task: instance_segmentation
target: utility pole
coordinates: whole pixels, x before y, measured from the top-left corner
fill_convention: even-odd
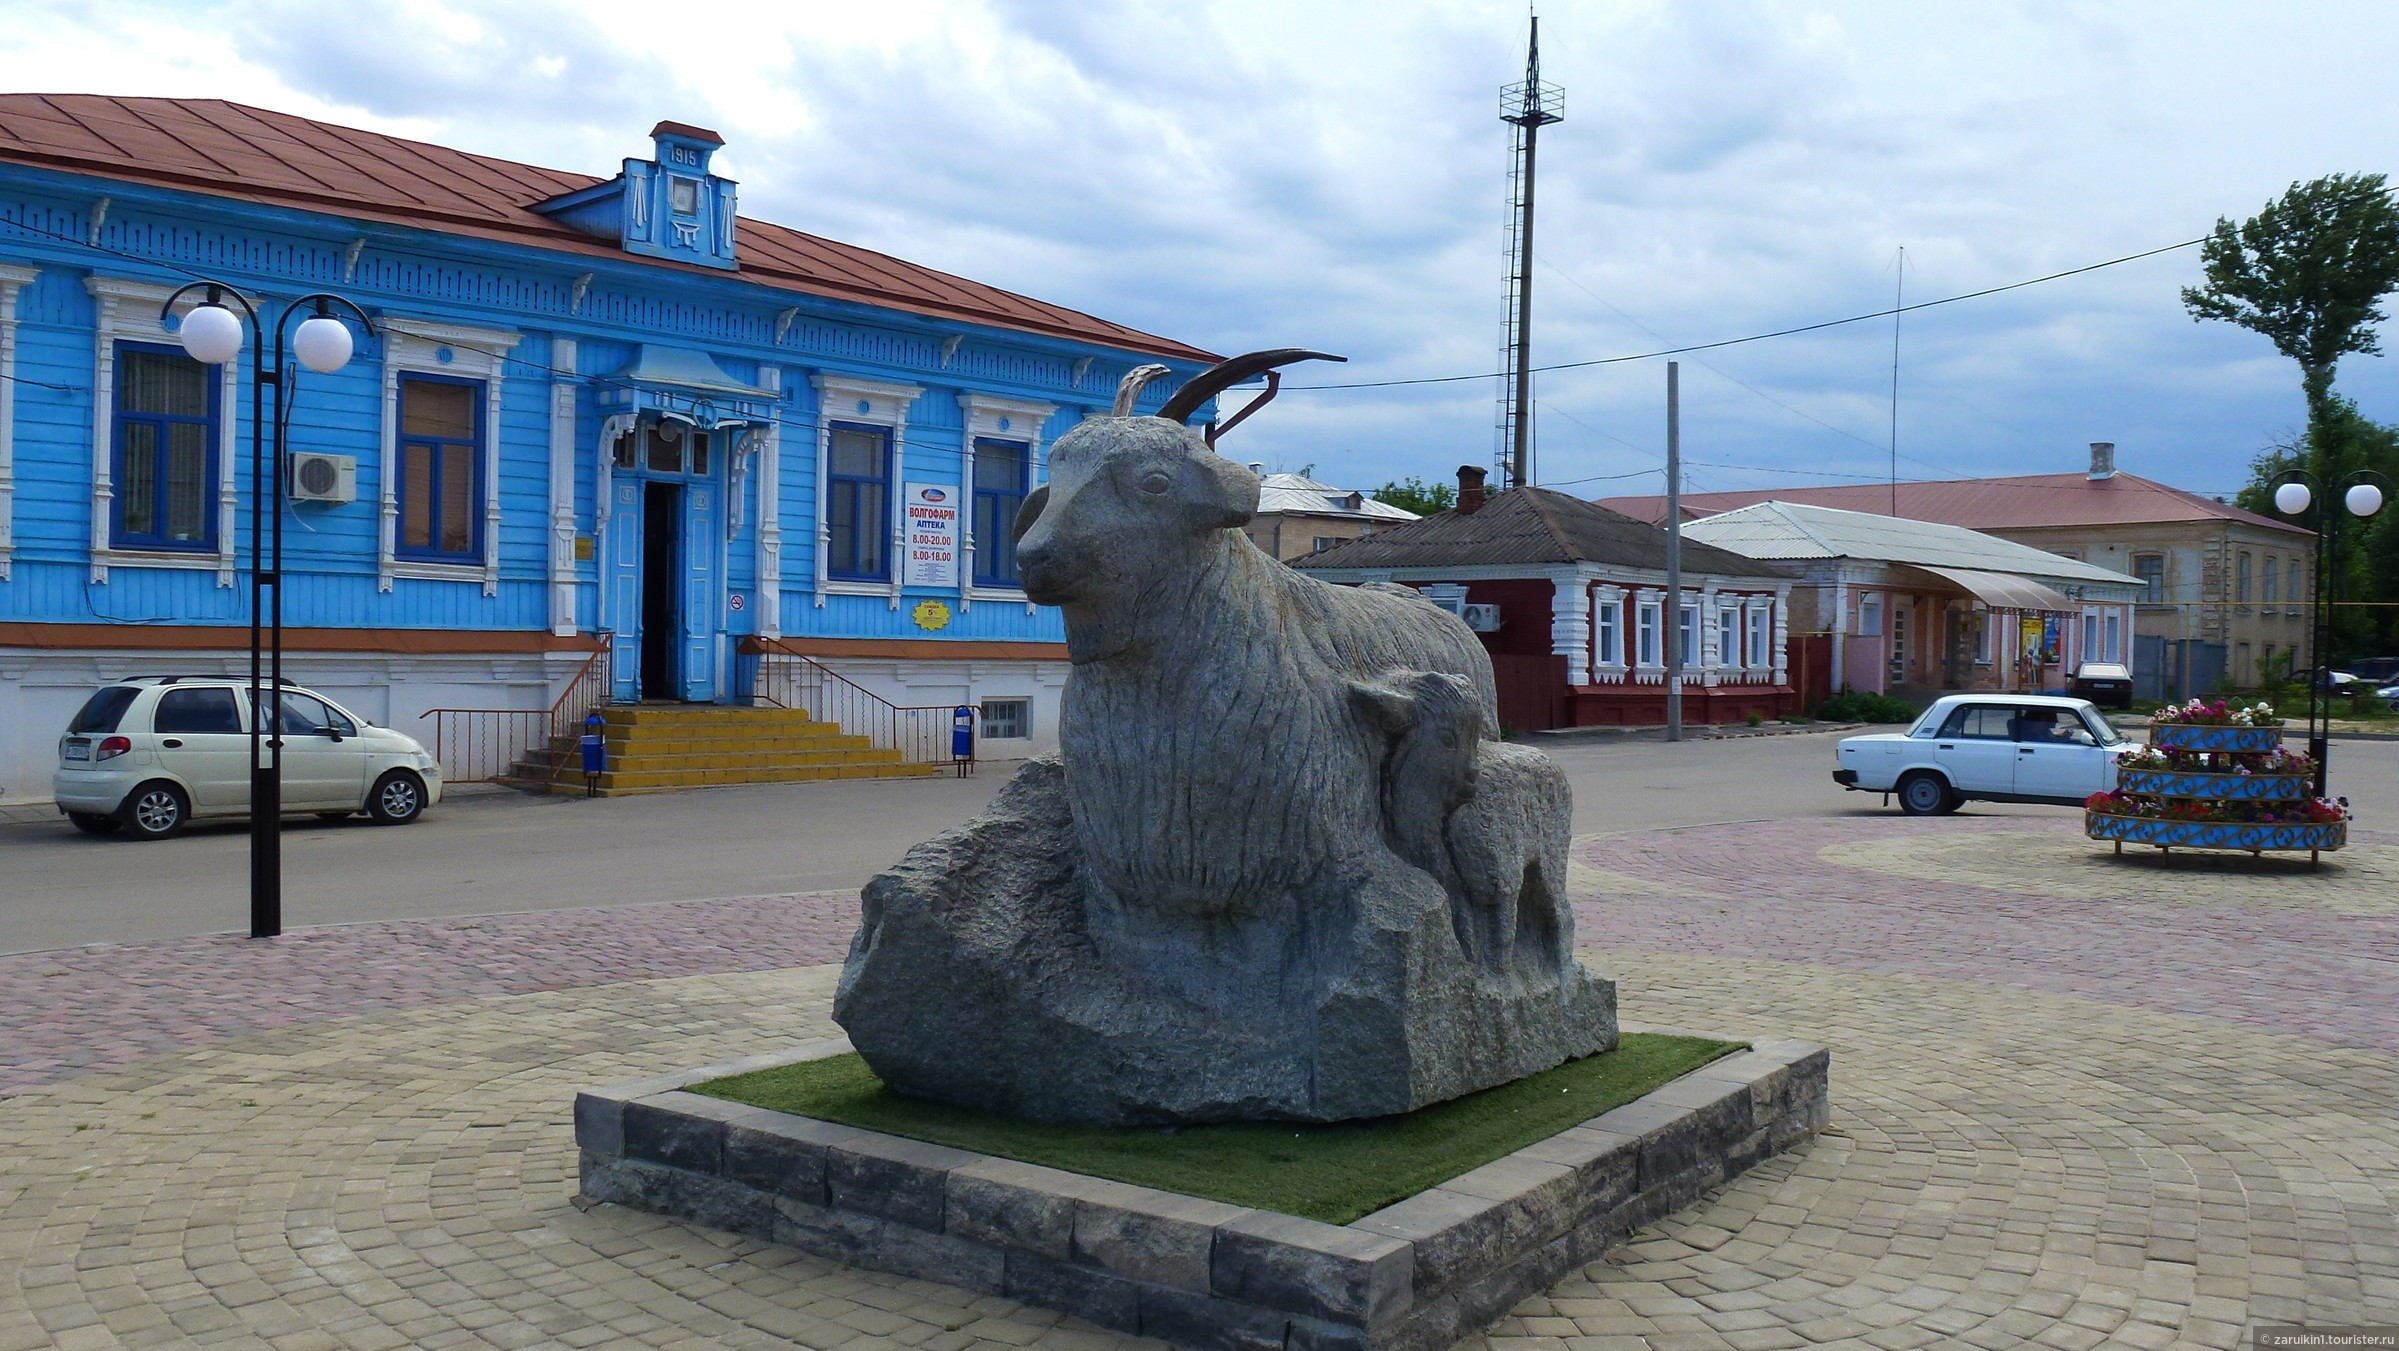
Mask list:
[[[1536,152],[1539,127],[1562,121],[1563,90],[1539,80],[1538,18],[1532,18],[1524,82],[1503,89],[1503,120],[1516,128],[1511,167],[1510,240],[1507,318],[1504,326],[1499,455],[1504,488],[1528,485],[1533,479],[1530,347]]]
[[[1667,362],[1667,559],[1666,563],[1668,600],[1661,618],[1664,631],[1667,726],[1667,741],[1678,742],[1682,739],[1682,647],[1681,643],[1682,589],[1680,550],[1679,362]]]
[[[1896,518],[1899,514],[1896,486],[1896,426],[1898,405],[1900,346],[1900,324],[1903,301],[1905,248],[1900,246],[1897,256],[1893,318],[1894,325],[1889,430],[1889,453],[1890,515]]]

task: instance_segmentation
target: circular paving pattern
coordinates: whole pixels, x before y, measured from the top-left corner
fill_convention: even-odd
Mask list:
[[[1929,838],[1882,838],[1827,845],[1816,853],[1824,863],[1897,877],[2011,892],[2131,905],[2206,906],[2303,910],[2334,915],[2399,917],[2399,847],[2363,842],[2326,855],[2314,869],[2303,855],[2178,851],[2169,855],[2149,846],[2130,847],[2118,856],[2109,845],[2076,835],[2061,841],[2056,831],[1979,830]]]
[[[1587,957],[1618,978],[1628,1020],[1825,1041],[1833,1051],[1833,1129],[1804,1152],[1771,1162],[1521,1306],[1482,1342],[1502,1351],[1803,1347],[2234,1347],[2257,1322],[2399,1322],[2399,923],[2386,896],[2391,840],[2368,836],[2343,870],[2290,879],[2234,868],[2088,872],[2090,845],[2062,818],[1850,819],[1700,827],[1579,841],[1573,878]],[[301,932],[271,945],[216,939],[0,958],[0,1094],[0,1242],[0,1351],[128,1346],[410,1347],[770,1346],[1105,1349],[1134,1340],[1002,1300],[857,1270],[612,1207],[576,1208],[569,1104],[573,1090],[825,1035],[835,962],[855,918],[855,896],[821,895]]]
[[[1047,1346],[1086,1351],[1131,1340],[1001,1300],[846,1268],[612,1207],[576,1210],[567,1105],[576,1086],[724,1058],[826,1033],[834,967],[644,982],[465,1002],[263,1032],[0,1100],[0,1135],[18,1143],[0,1169],[0,1286],[22,1297],[0,1316],[0,1347],[266,1343],[279,1348],[602,1345]],[[1917,978],[1674,955],[1607,953],[1628,1010],[1647,1021],[1813,1037],[1834,1047],[1834,1131],[1803,1155],[1775,1162],[1524,1306],[1489,1339],[1503,1349],[1545,1338],[1640,1337],[1583,1346],[2015,1345],[2232,1345],[2247,1318],[2349,1322],[2398,1307],[2399,1067],[2386,1056],[2183,1018]]]

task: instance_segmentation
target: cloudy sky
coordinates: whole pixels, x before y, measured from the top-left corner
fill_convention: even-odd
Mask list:
[[[458,0],[101,3],[70,13],[53,3],[0,3],[0,53],[11,89],[223,97],[551,166],[608,175],[660,117],[719,129],[747,211],[1226,351],[1301,344],[1351,355],[1337,376],[1295,375],[1293,384],[1484,373],[1496,368],[1508,129],[1497,121],[1498,89],[1522,71],[1522,3],[1104,3],[1064,0],[468,4]],[[1543,133],[1535,325],[1537,362],[1588,361],[1829,319],[1887,307],[1898,279],[1910,301],[1960,294],[2196,238],[2220,215],[2246,216],[2295,179],[2399,169],[2399,9],[2375,5],[1710,3],[1582,2],[1543,5],[1544,76],[1565,88],[1566,122]],[[1901,330],[1897,446],[1906,478],[2080,469],[2090,440],[2115,440],[2124,468],[2213,494],[2238,488],[2249,456],[2302,421],[2296,369],[2245,330],[2191,323],[2176,295],[2199,268],[2190,248],[2076,278],[1907,316]],[[1889,466],[1892,331],[1887,320],[1685,358],[1685,452],[1694,489],[1880,478]],[[1225,442],[1228,453],[1359,485],[1491,459],[1493,386],[1483,381],[1289,394]],[[1664,369],[1654,359],[1541,376],[1538,478],[1593,495],[1661,486]],[[2353,357],[2339,381],[2374,416],[2399,419],[2399,375],[2389,358]]]

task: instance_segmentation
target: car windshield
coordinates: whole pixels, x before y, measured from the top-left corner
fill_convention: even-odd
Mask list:
[[[2126,740],[2122,733],[2111,724],[2104,714],[2094,707],[2080,709],[2081,717],[2089,724],[2100,745],[2112,745],[2121,743]]]
[[[111,733],[116,731],[125,712],[140,691],[131,686],[113,686],[95,692],[74,718],[68,730],[69,734]]]

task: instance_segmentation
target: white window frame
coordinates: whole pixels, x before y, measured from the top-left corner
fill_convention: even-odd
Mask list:
[[[1746,666],[1754,671],[1768,669],[1771,665],[1772,603],[1751,603],[1747,610],[1747,621],[1749,650]]]
[[[817,394],[813,572],[815,606],[822,609],[831,595],[885,596],[892,611],[900,608],[904,585],[905,530],[906,430],[908,408],[925,392],[923,387],[820,371],[809,378]],[[829,577],[830,534],[826,516],[831,432],[835,422],[886,428],[890,434],[892,459],[888,511],[890,576],[887,582],[836,580]],[[971,586],[971,571],[962,572],[962,584]]]
[[[1625,664],[1624,601],[1621,593],[1612,594],[1602,591],[1594,606],[1594,669],[1622,672]]]
[[[507,353],[523,340],[521,333],[411,319],[385,319],[381,336],[383,348],[378,486],[378,592],[391,592],[396,578],[479,583],[483,596],[497,597],[500,571],[502,385]],[[482,559],[480,563],[445,563],[397,558],[399,450],[399,383],[405,373],[481,380],[486,388],[481,452],[483,488]]]
[[[2080,637],[2079,649],[2076,655],[2075,668],[2085,663],[2101,660],[2097,655],[2100,645],[2100,623],[2098,610],[2093,607],[2084,607],[2081,612]]]
[[[2122,664],[2122,614],[2118,608],[2111,607],[2103,612],[2102,623],[2104,661],[2113,664]]]
[[[1661,595],[1645,595],[1639,598],[1636,608],[1636,667],[1645,670],[1663,670],[1663,644],[1662,639],[1664,599]]]
[[[1678,648],[1681,673],[1687,677],[1701,665],[1700,658],[1704,650],[1700,608],[1695,600],[1685,600],[1678,608],[1678,620],[1674,635]]]
[[[964,430],[961,442],[959,584],[961,610],[970,608],[974,600],[1021,603],[1029,615],[1037,609],[1020,587],[987,587],[974,584],[979,543],[973,536],[975,447],[978,438],[1022,442],[1028,446],[1028,492],[1045,481],[1045,427],[1058,410],[1056,405],[963,391],[956,396],[963,415]]]
[[[1743,641],[1741,629],[1741,607],[1736,603],[1721,603],[1716,610],[1716,641],[1714,645],[1719,667],[1737,672],[1743,668]]]
[[[1885,631],[1883,619],[1886,608],[1883,594],[1878,592],[1868,592],[1861,595],[1858,612],[1859,619],[1858,637],[1881,637]]]
[[[220,383],[218,431],[218,549],[215,554],[178,551],[121,550],[112,548],[115,355],[118,343],[127,341],[180,347],[179,337],[159,321],[160,308],[176,288],[94,275],[83,282],[95,303],[95,379],[93,389],[91,583],[107,583],[112,566],[216,571],[219,588],[233,587],[237,553],[237,430],[243,416],[238,395],[245,362],[256,362],[257,334],[246,331],[242,355],[217,368]]]

